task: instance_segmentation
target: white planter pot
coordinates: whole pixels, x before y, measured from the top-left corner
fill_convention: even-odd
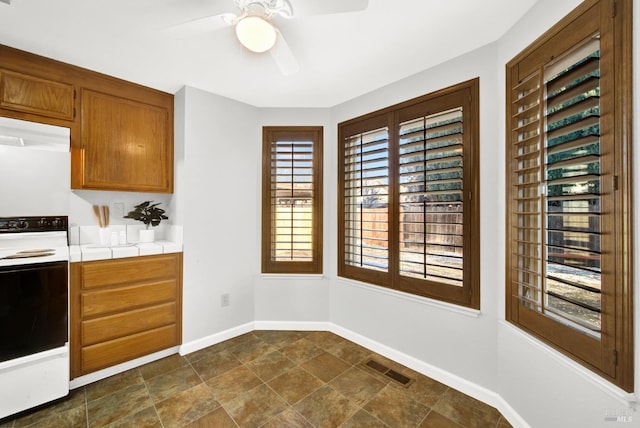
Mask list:
[[[145,243],[152,242],[155,240],[155,231],[152,229],[141,229],[139,232],[139,242]]]

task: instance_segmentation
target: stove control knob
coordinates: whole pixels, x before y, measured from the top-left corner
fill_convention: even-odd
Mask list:
[[[60,218],[54,218],[51,223],[52,227],[53,227],[57,229],[65,227],[64,226],[64,221]]]
[[[19,230],[24,229],[28,227],[28,223],[24,220],[12,220],[7,223],[8,229],[11,230]]]
[[[49,226],[50,226],[50,222],[45,218],[41,218],[38,222],[38,226],[43,229]]]

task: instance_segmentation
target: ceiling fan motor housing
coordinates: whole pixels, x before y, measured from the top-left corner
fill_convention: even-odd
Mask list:
[[[293,18],[293,8],[288,0],[235,0],[236,5],[241,10],[243,14],[260,16],[265,18],[269,18],[275,15],[279,15],[285,18]]]

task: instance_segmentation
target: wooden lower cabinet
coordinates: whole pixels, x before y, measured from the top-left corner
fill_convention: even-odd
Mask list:
[[[75,263],[71,263],[70,275],[71,291],[70,316],[71,372],[73,378],[179,345],[181,340],[182,253],[158,255]]]

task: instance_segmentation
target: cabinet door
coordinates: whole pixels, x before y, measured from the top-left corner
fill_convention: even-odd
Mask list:
[[[82,188],[95,189],[167,193],[172,191],[172,140],[169,134],[169,111],[165,108],[114,96],[83,88],[81,96],[81,131],[82,165],[73,165],[82,169]]]
[[[52,81],[6,70],[0,70],[0,107],[7,109],[60,119],[73,120],[74,116],[74,90],[72,85]]]

